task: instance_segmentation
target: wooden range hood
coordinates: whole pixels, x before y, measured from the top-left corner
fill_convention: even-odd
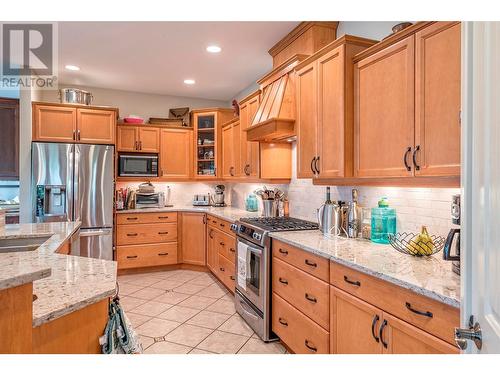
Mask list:
[[[294,68],[303,60],[309,56],[298,54],[293,56],[274,69],[267,75],[257,82],[260,86],[262,93],[262,100],[250,126],[246,129],[248,141],[271,142],[284,142],[288,139],[295,136],[295,114],[296,110],[295,95],[295,72]]]

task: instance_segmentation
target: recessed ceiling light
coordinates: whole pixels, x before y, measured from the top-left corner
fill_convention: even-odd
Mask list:
[[[206,47],[206,51],[212,53],[217,53],[221,52],[221,47],[220,47],[216,45],[210,45]]]
[[[195,80],[191,79],[186,79],[185,78],[184,83],[188,85],[193,85],[195,84]]]
[[[78,66],[74,65],[67,65],[64,67],[68,70],[74,71],[78,71],[81,69]]]

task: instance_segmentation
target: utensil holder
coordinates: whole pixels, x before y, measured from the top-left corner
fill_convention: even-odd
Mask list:
[[[274,200],[263,200],[263,207],[262,216],[267,217],[278,217],[279,213],[278,207],[278,201]]]

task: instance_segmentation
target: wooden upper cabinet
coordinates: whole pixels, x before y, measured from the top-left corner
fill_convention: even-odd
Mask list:
[[[60,142],[74,142],[76,137],[77,121],[77,109],[73,107],[50,105],[34,104],[32,109],[33,123],[33,141]]]
[[[244,130],[250,126],[260,103],[260,91],[257,91],[239,102],[240,112],[240,124],[241,130],[240,134],[241,140],[240,144],[241,146],[241,171],[243,177],[247,177],[258,178],[259,176],[260,153],[259,142],[253,142],[247,141],[247,135]]]
[[[385,326],[382,332],[381,341],[384,352],[384,354],[459,354],[458,348],[425,332],[420,329],[384,312],[382,322]]]
[[[82,143],[101,144],[115,144],[116,115],[115,111],[89,109],[77,108],[77,140]]]
[[[0,178],[11,179],[15,179],[19,177],[19,99],[0,98],[0,126],[2,134],[0,138],[0,148],[2,151],[2,156],[0,159]]]
[[[189,213],[185,212],[181,214],[182,227],[182,263],[204,266],[206,265],[206,233],[205,229],[206,219],[206,214],[200,213]]]
[[[160,131],[160,177],[177,178],[186,179],[192,177],[193,161],[192,142],[193,131],[189,129],[162,128]]]
[[[316,141],[317,137],[317,77],[317,62],[315,61],[297,71],[296,81],[297,109],[296,117],[297,141],[297,178],[312,178],[316,173],[314,168],[317,155]]]
[[[241,177],[243,173],[242,172],[241,161],[242,157],[241,152],[241,139],[242,137],[240,120],[234,122],[232,126],[233,130],[232,131],[232,138],[233,150],[232,165],[233,168],[230,174],[234,177]]]
[[[424,176],[460,176],[460,145],[461,59],[461,27],[459,22],[438,22],[416,33],[415,38],[416,49],[415,102],[415,138],[416,158],[415,175]]]
[[[414,34],[356,63],[354,68],[355,106],[355,177],[408,177],[413,175],[411,167],[411,151],[414,145]]]
[[[233,166],[233,151],[234,153],[233,144],[233,129],[232,125],[227,125],[222,128],[222,178],[228,178],[232,177],[231,173]]]
[[[382,311],[371,305],[334,287],[330,287],[330,333],[330,349],[333,354],[382,354],[382,347],[378,338],[380,325],[382,321]]]
[[[139,135],[139,151],[142,152],[159,153],[159,144],[160,140],[159,133],[160,133],[159,128],[139,127],[138,133]]]
[[[134,152],[138,151],[137,140],[138,142],[138,127],[134,126],[126,125],[121,125],[117,127],[117,141],[116,143],[117,151]]]

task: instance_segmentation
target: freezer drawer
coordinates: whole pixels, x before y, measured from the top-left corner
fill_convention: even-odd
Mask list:
[[[101,228],[97,229],[80,229],[80,251],[78,255],[85,257],[98,258],[98,259],[113,260],[113,232],[112,228]]]

